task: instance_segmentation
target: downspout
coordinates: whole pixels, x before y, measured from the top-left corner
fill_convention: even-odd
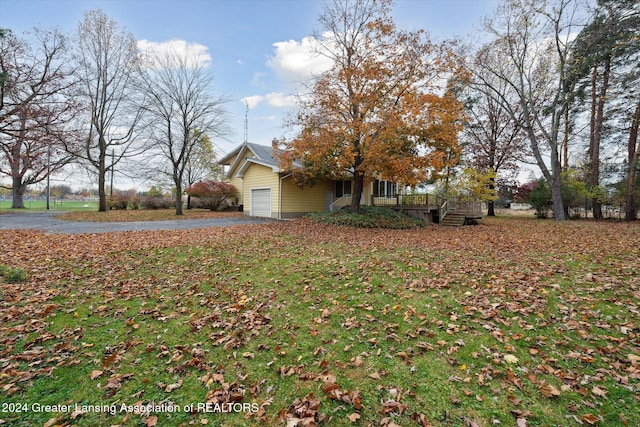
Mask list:
[[[288,174],[280,177],[279,184],[279,191],[278,210],[279,208],[278,215],[278,219],[282,219],[282,184],[283,180],[293,175],[290,173]]]

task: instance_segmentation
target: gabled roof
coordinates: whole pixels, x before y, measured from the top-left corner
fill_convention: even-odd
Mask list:
[[[253,163],[272,168],[275,173],[280,172],[279,161],[274,155],[274,148],[271,146],[266,146],[247,142],[242,144],[225,156],[219,160],[219,164],[230,166],[229,172],[237,170],[236,176],[241,178],[250,164]],[[283,150],[275,149],[280,154]],[[246,150],[251,154],[245,156]],[[242,165],[238,164],[243,161]]]
[[[225,156],[219,160],[219,164],[228,165],[245,149],[249,150],[256,158],[263,158],[261,159],[273,158],[272,153],[272,147],[265,146],[247,142],[242,144],[241,144]]]

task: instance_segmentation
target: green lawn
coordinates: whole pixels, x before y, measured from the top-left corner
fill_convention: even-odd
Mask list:
[[[320,225],[307,220],[251,226],[188,231],[115,233],[102,235],[47,235],[30,231],[0,232],[0,265],[26,270],[27,282],[0,284],[0,419],[13,426],[50,425],[102,426],[181,425],[309,425],[310,421],[326,425],[354,425],[515,426],[640,425],[640,346],[638,251],[639,224],[540,221],[518,218],[484,219],[479,226],[456,228],[430,226],[415,230],[368,230]],[[135,411],[153,402],[157,412]]]
[[[59,200],[50,200],[50,210],[57,210],[61,211],[70,210],[97,210],[98,205],[97,202],[87,201]],[[35,199],[31,200],[24,200],[25,210],[46,210],[46,200]],[[0,200],[0,213],[5,212],[9,212],[16,211],[11,209],[12,201],[4,201]]]

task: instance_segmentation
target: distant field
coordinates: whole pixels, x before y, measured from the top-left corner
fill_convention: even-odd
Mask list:
[[[54,203],[53,199],[50,203],[50,210],[97,210],[97,202],[87,201],[76,201],[68,200],[60,201],[56,200]],[[46,200],[25,200],[25,208],[28,210],[46,210]],[[11,210],[11,200],[0,201],[0,211]]]

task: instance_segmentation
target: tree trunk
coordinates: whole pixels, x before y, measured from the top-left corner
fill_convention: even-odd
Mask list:
[[[182,197],[182,188],[180,180],[179,182],[175,182],[176,186],[175,203],[176,203],[175,212],[176,216],[182,216],[183,214]]]
[[[591,112],[592,116],[591,121],[590,148],[589,152],[590,158],[590,188],[594,189],[599,186],[599,172],[600,162],[599,158],[601,138],[604,119],[604,108],[609,81],[611,62],[609,58],[605,58],[604,69],[602,76],[602,81],[599,93],[596,91],[598,74],[597,71],[597,65],[594,66],[592,77],[592,105]],[[592,210],[594,219],[598,220],[602,219],[602,202],[597,196],[592,198]]]
[[[489,200],[487,203],[488,213],[487,211],[487,216],[494,217],[495,217],[495,204],[493,200]],[[495,190],[495,178],[491,178],[490,181],[489,186],[489,190]]]
[[[105,155],[102,151],[99,156],[98,179],[98,187],[99,205],[98,212],[107,212],[107,206],[106,187],[105,189],[106,181]]]
[[[351,209],[352,212],[357,212],[360,208],[360,203],[361,199],[364,189],[364,172],[355,170],[357,171],[354,174],[354,183],[352,192]]]
[[[24,199],[23,197],[25,188],[22,182],[22,176],[12,176],[12,209],[25,209],[24,203]]]
[[[554,219],[558,221],[564,221],[567,217],[565,214],[564,204],[562,192],[561,169],[561,165],[557,155],[557,150],[551,154],[552,167],[551,182],[549,182],[552,196],[552,206]]]
[[[634,193],[635,189],[636,170],[640,159],[640,147],[637,146],[640,123],[640,100],[636,107],[629,134],[628,147],[628,159],[629,171],[625,212],[625,219],[628,221],[637,220],[637,209],[636,209]]]

